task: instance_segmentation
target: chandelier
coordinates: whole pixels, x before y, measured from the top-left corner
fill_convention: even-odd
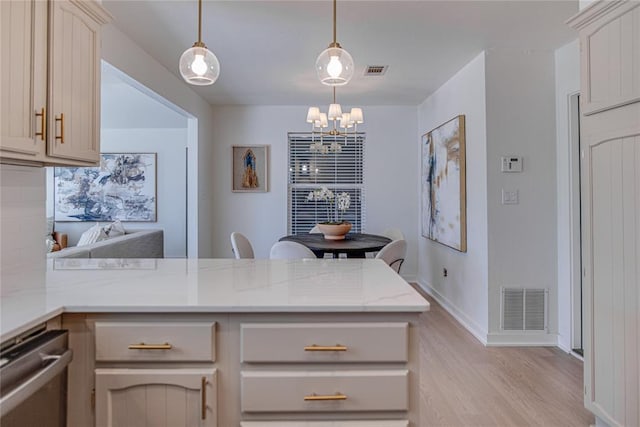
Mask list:
[[[351,108],[350,112],[342,112],[341,105],[336,102],[336,90],[334,85],[333,90],[333,103],[329,105],[328,113],[321,112],[319,107],[312,106],[308,109],[306,121],[311,124],[312,142],[310,147],[311,151],[315,151],[325,153],[332,151],[337,152],[341,151],[341,145],[336,137],[345,136],[345,142],[348,136],[355,136],[357,133],[357,125],[364,123],[364,118],[362,109],[357,107]],[[334,137],[330,139],[331,143],[325,146],[323,138],[325,136]],[[332,129],[326,130],[329,126],[330,120],[333,125]],[[319,140],[315,141],[318,136]]]
[[[198,0],[198,40],[180,56],[179,69],[183,78],[187,83],[200,86],[213,84],[219,76],[220,72],[220,65],[217,58],[206,46],[201,40],[202,14],[202,0]]]
[[[333,0],[333,42],[316,58],[316,72],[319,79],[323,84],[331,86],[341,86],[347,84],[353,76],[354,70],[354,61],[350,54],[340,46],[336,39],[336,0]]]

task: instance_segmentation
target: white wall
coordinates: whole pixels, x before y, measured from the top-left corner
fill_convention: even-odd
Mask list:
[[[103,28],[102,39],[102,56],[105,61],[122,71],[143,85],[198,119],[197,127],[198,147],[190,150],[190,156],[197,165],[197,192],[189,194],[189,206],[198,206],[197,212],[189,213],[189,224],[197,224],[197,236],[189,236],[198,238],[198,256],[204,258],[213,256],[213,229],[218,220],[214,216],[213,206],[215,195],[211,185],[215,168],[211,163],[219,161],[214,157],[212,108],[183,81],[171,73],[113,25],[109,24]]]
[[[580,73],[579,42],[576,40],[555,51],[556,123],[557,191],[557,211],[558,291],[558,346],[567,351],[571,350],[572,323],[571,319],[572,309],[572,298],[571,287],[576,273],[573,268],[574,262],[571,251],[571,245],[572,239],[571,230],[577,228],[574,219],[578,219],[572,207],[572,201],[579,197],[579,192],[574,192],[572,172],[577,173],[578,168],[577,147],[570,146],[569,111],[569,96],[580,91]]]
[[[165,257],[186,257],[186,148],[187,128],[182,129],[102,129],[101,134],[101,152],[123,152],[156,153],[157,217],[157,222],[126,222],[122,225],[127,229],[140,229],[159,228],[164,230],[164,251]],[[56,222],[56,231],[67,233],[69,237],[69,245],[75,246],[81,234],[93,224],[85,222]],[[51,206],[53,182],[50,179],[48,191],[48,206]]]
[[[214,214],[217,222],[213,235],[214,257],[232,257],[229,235],[233,231],[240,231],[251,240],[257,257],[266,258],[273,243],[287,232],[287,132],[308,132],[306,121],[306,106],[222,106],[214,108],[213,122],[214,134],[214,157],[212,188],[216,196]],[[378,232],[390,227],[399,227],[409,239],[408,257],[403,266],[403,276],[415,277],[417,252],[416,247],[418,199],[413,195],[419,166],[415,160],[419,152],[419,144],[415,137],[417,122],[415,106],[364,106],[364,111],[366,123],[357,129],[367,133],[365,156],[366,207],[367,211],[366,230],[370,232]],[[269,193],[232,193],[231,188],[231,145],[270,144],[269,179]]]
[[[517,343],[522,342],[552,344],[556,342],[557,322],[556,162],[555,100],[554,55],[553,51],[539,51],[508,49],[490,50],[486,55],[487,155],[488,260],[489,270],[489,343]],[[501,291],[502,286],[520,288],[549,288],[549,336],[500,332]],[[504,173],[500,171],[501,156],[523,156],[523,173]],[[502,205],[502,189],[519,191],[519,205]]]
[[[418,130],[421,135],[460,114],[464,114],[466,123],[467,231],[467,253],[462,253],[419,236],[418,267],[418,283],[433,295],[477,337],[482,341],[486,341],[488,317],[487,209],[486,150],[485,71],[485,56],[483,52],[464,67],[418,107]],[[418,151],[414,160],[417,178],[420,174],[420,155]],[[448,269],[448,277],[443,277],[443,268]],[[419,181],[414,178],[414,182],[418,181],[416,194],[420,194]],[[421,236],[421,230],[417,229],[417,235]],[[415,223],[420,227],[418,219]]]
[[[45,176],[43,168],[16,166],[1,164],[0,172],[0,295],[5,295],[17,289],[23,289],[30,286],[44,286],[45,263],[45,238],[46,232],[45,207],[45,195],[44,186]]]

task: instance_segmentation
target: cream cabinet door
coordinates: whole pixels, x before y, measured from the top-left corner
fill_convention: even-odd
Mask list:
[[[50,122],[51,130],[48,140],[47,154],[52,157],[95,163],[99,161],[100,99],[100,30],[101,22],[95,19],[95,15],[84,9],[88,7],[85,3],[68,0],[53,0],[50,4],[50,33],[51,37],[49,57],[50,63]]]
[[[45,151],[46,127],[47,39],[47,2],[34,0],[2,0],[0,4],[0,40],[1,48],[0,75],[0,157],[25,160],[42,161]]]
[[[217,390],[215,369],[133,369],[115,368],[113,369],[96,369],[96,427],[140,426],[169,427],[175,426],[196,427],[217,427]]]

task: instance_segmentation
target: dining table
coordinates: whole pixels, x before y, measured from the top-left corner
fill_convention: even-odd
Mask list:
[[[331,253],[334,258],[339,258],[341,253],[345,253],[348,258],[365,258],[367,252],[377,252],[392,241],[392,240],[384,236],[372,234],[350,232],[345,235],[345,239],[341,240],[331,240],[325,239],[323,234],[319,233],[304,233],[284,236],[278,240],[283,241],[291,241],[299,243],[309,248],[319,258],[323,258],[326,253]]]

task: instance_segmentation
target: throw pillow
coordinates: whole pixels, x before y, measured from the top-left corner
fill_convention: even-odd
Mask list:
[[[125,230],[120,220],[117,220],[112,223],[105,226],[104,225],[104,230],[109,239],[110,238],[121,236],[126,234]]]
[[[85,231],[81,236],[77,244],[78,247],[92,244],[102,240],[108,239],[103,227],[97,224]]]

